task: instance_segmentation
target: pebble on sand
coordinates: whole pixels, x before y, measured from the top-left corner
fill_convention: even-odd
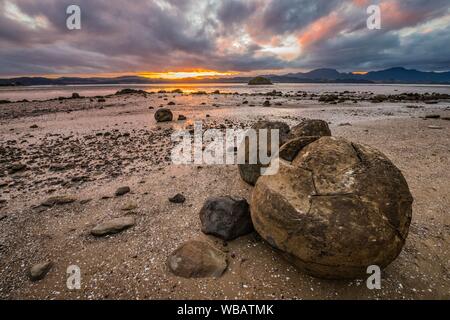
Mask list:
[[[56,205],[60,205],[69,204],[74,202],[78,200],[77,199],[73,197],[69,196],[54,196],[56,197],[51,197],[44,201],[41,205],[47,207],[52,207]]]
[[[49,261],[46,262],[37,264],[31,267],[29,271],[29,277],[31,281],[37,281],[41,280],[45,277],[52,267],[53,266],[53,262]]]
[[[115,193],[115,196],[122,196],[129,193],[131,191],[130,187],[126,186],[124,186],[119,188],[118,188]]]
[[[190,241],[185,243],[171,254],[167,260],[167,264],[172,273],[179,277],[190,278],[220,277],[225,271],[228,265],[225,253],[217,249],[208,243],[203,241]]]
[[[99,224],[96,226],[91,230],[91,234],[95,236],[100,237],[112,234],[114,234],[118,233],[135,225],[135,220],[134,218],[130,216],[125,216],[127,217],[122,217],[113,219],[103,223]]]
[[[176,194],[176,195],[170,198],[169,197],[169,201],[173,203],[180,204],[184,203],[186,200],[185,196],[184,196],[181,194]]]

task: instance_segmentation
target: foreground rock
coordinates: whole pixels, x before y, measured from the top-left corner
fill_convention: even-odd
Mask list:
[[[104,223],[102,223],[98,225],[91,230],[91,234],[98,237],[114,234],[118,233],[135,225],[135,219],[132,217],[128,216],[126,217],[122,217],[113,219]]]
[[[169,122],[173,120],[173,114],[170,109],[162,108],[156,112],[154,117],[157,122]]]
[[[272,176],[264,176],[259,179],[253,192],[251,204],[251,214],[255,228],[260,235],[273,246],[281,250],[288,259],[301,269],[314,276],[326,278],[353,278],[366,275],[366,268],[371,265],[377,265],[383,268],[390,264],[401,251],[407,236],[412,214],[412,197],[407,184],[402,174],[385,155],[373,148],[330,137],[323,137],[301,149],[291,163],[281,160],[279,174]]]
[[[38,264],[37,264],[30,268],[29,273],[29,277],[31,281],[38,281],[43,279],[47,274],[50,270],[54,264],[50,261],[42,263]]]
[[[191,278],[220,277],[225,271],[227,267],[227,262],[225,253],[217,249],[208,243],[201,241],[189,241],[184,244],[173,252],[169,257],[167,261],[168,266],[172,273],[180,277]]]
[[[242,198],[226,196],[227,197],[216,197],[207,199],[200,212],[200,218],[202,226],[202,232],[208,234],[216,236],[224,240],[232,240],[236,238],[250,233],[254,230],[250,215],[249,206],[246,200]]]
[[[239,164],[239,172],[243,180],[252,185],[254,185],[261,174],[261,169],[267,166],[262,164],[260,160],[259,154],[260,144],[260,129],[267,129],[267,154],[270,155],[271,145],[271,131],[275,129],[279,131],[279,142],[280,146],[284,144],[288,139],[288,135],[290,130],[288,125],[286,123],[277,121],[260,121],[251,127],[257,132],[257,150],[255,150],[257,155],[257,163],[255,164],[251,163],[250,150],[250,144],[248,139],[245,140],[239,148],[245,148],[245,164]]]

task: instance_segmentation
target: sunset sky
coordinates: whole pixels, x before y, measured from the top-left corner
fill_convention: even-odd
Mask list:
[[[0,0],[0,77],[28,75],[63,76],[111,76],[139,74],[155,78],[169,72],[177,78],[182,71],[184,75],[227,76],[239,74],[282,73],[328,67],[348,72],[374,70],[398,66],[433,71],[450,70],[450,0],[326,0],[320,1],[288,0],[25,0]],[[82,12],[82,30],[69,31],[66,27],[66,7],[71,4],[80,5]],[[382,30],[368,30],[366,26],[366,8],[371,4],[380,4],[382,11]]]

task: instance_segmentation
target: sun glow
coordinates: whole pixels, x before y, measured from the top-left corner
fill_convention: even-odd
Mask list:
[[[192,71],[180,71],[158,72],[148,72],[140,73],[139,75],[146,78],[157,79],[166,79],[175,80],[179,79],[198,78],[210,78],[219,77],[232,76],[238,74],[237,72],[222,72],[210,70],[194,70]]]
[[[355,71],[353,72],[352,73],[352,74],[357,75],[365,75],[369,73],[365,71]]]
[[[238,72],[222,72],[211,70],[193,70],[191,71],[178,71],[156,72],[145,72],[138,74],[142,77],[153,79],[166,79],[170,80],[185,79],[193,78],[197,79],[206,78],[211,78],[231,76],[238,74]]]

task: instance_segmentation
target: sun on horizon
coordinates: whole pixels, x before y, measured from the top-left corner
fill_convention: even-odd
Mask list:
[[[186,71],[178,71],[156,72],[143,72],[138,74],[138,75],[146,78],[155,79],[180,80],[178,79],[199,78],[197,79],[205,78],[211,78],[220,77],[231,76],[239,74],[238,72],[223,72],[212,70],[190,70]]]

